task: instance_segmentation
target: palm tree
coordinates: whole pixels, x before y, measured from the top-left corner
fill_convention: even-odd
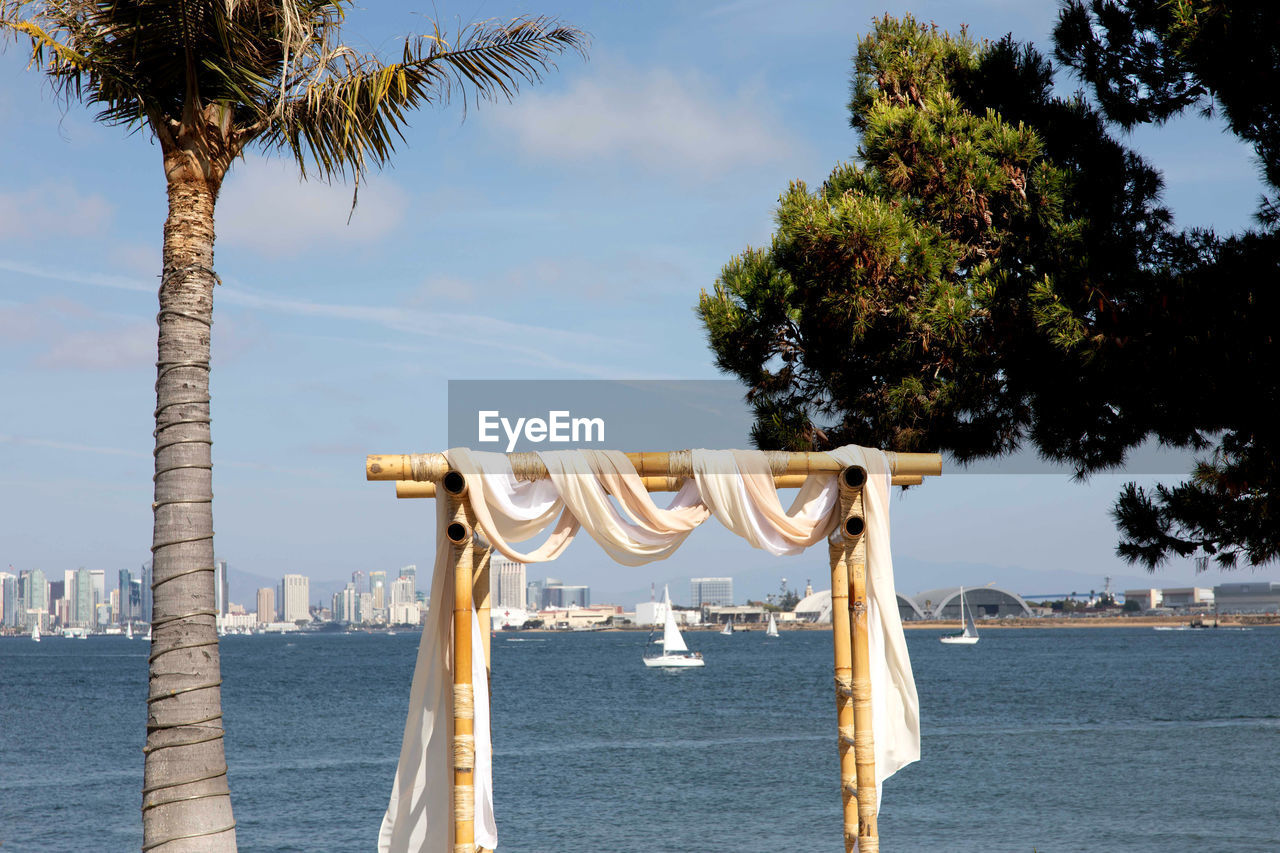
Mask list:
[[[147,131],[160,143],[168,195],[159,301],[154,455],[153,612],[143,796],[143,851],[227,851],[236,846],[223,743],[218,642],[215,625],[209,380],[210,332],[216,277],[213,266],[215,204],[226,172],[247,147],[289,152],[304,175],[359,180],[368,169],[388,162],[412,109],[460,94],[465,102],[513,96],[522,82],[536,82],[564,50],[586,51],[583,32],[548,18],[520,18],[505,24],[483,23],[464,29],[452,44],[437,25],[430,34],[406,38],[399,61],[387,62],[340,43],[345,0],[0,0],[0,33],[31,41],[33,66],[47,75],[59,95],[99,107],[98,121]]]

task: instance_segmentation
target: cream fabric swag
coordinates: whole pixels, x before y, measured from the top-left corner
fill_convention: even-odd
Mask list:
[[[499,552],[522,563],[549,561],[561,554],[582,527],[617,562],[633,567],[670,556],[695,528],[711,516],[755,546],[776,555],[797,554],[837,532],[838,488],[835,475],[811,475],[787,510],[779,500],[765,452],[691,450],[694,478],[687,480],[665,509],[655,505],[629,460],[622,452],[583,450],[539,453],[551,477],[534,481],[517,480],[506,455],[454,449],[446,452],[451,466],[467,477],[469,502],[480,534]],[[452,735],[451,609],[438,603],[454,600],[448,540],[442,532],[449,519],[447,500],[437,499],[437,542],[430,608],[418,651],[403,742],[389,804],[380,829],[379,853],[450,853],[453,849],[451,807]],[[884,779],[920,757],[918,701],[896,600],[889,542],[890,465],[884,452],[847,445],[828,453],[842,465],[861,465],[869,472],[864,497],[867,544],[869,643],[878,796]],[[473,678],[476,710],[475,825],[477,847],[493,849],[498,845],[492,793],[492,761],[487,680],[477,624],[473,626]],[[543,544],[526,553],[512,547],[551,529]]]

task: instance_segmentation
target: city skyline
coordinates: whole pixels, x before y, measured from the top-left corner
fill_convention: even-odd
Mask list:
[[[420,501],[396,501],[359,474],[365,453],[435,451],[448,446],[443,403],[449,378],[717,378],[692,308],[698,294],[744,246],[768,244],[777,198],[795,178],[818,184],[858,147],[847,120],[849,56],[874,15],[911,10],[951,31],[965,23],[978,39],[1013,35],[1048,50],[1054,4],[934,3],[797,7],[781,26],[804,39],[777,38],[778,18],[765,3],[720,7],[664,6],[660,15],[621,6],[570,2],[557,13],[594,34],[591,62],[570,61],[512,104],[484,104],[469,117],[420,115],[393,170],[369,176],[350,222],[351,186],[300,183],[282,163],[252,154],[232,170],[219,203],[214,397],[217,548],[247,573],[269,578],[286,566],[308,572],[314,584],[342,582],[354,565],[426,564],[432,551],[431,510]],[[0,178],[0,395],[14,402],[0,426],[0,514],[8,520],[0,561],[60,575],[83,564],[137,566],[151,543],[151,428],[158,234],[165,198],[151,148],[52,98],[19,50],[0,55],[0,152],[24,167]],[[1103,576],[1142,575],[1118,560],[1109,508],[1126,476],[1109,474],[1074,483],[1070,474],[974,475],[948,462],[943,477],[894,500],[893,545],[907,590],[936,586],[934,575],[972,564],[1048,576],[1028,593],[1100,583]],[[1138,129],[1127,139],[1165,173],[1165,199],[1179,223],[1233,230],[1248,226],[1260,188],[1251,151],[1221,131],[1221,120],[1187,116],[1160,130]],[[718,529],[695,533],[675,564],[637,582],[611,568],[592,543],[574,543],[558,568],[610,599],[680,576],[715,575],[726,562],[755,560]],[[388,3],[363,11],[351,36],[370,46],[423,23],[408,4]],[[1181,456],[1138,473],[1140,482],[1184,477],[1190,464]],[[1189,561],[1172,564],[1155,577],[1161,583],[1196,579]],[[518,3],[484,7],[484,17],[520,13]],[[485,338],[489,347],[457,347],[458,338]],[[1079,83],[1061,74],[1058,87],[1069,94]],[[664,329],[662,347],[647,339],[652,328]],[[791,564],[774,574],[804,576]],[[384,387],[407,389],[389,400]]]

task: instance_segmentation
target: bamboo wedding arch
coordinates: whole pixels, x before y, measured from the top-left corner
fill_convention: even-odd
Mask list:
[[[798,488],[810,474],[837,475],[839,487],[839,525],[828,541],[831,576],[835,687],[845,850],[878,853],[877,796],[868,633],[866,529],[863,492],[868,473],[860,466],[846,466],[824,453],[775,453],[768,454],[775,488]],[[449,560],[454,580],[451,656],[454,699],[452,805],[454,853],[479,853],[475,841],[475,732],[472,619],[477,622],[486,673],[490,668],[490,547],[467,500],[468,478],[452,468],[444,453],[368,455],[365,474],[369,481],[395,481],[398,498],[436,498],[448,501],[444,534],[450,543]],[[689,451],[626,453],[648,492],[677,491],[693,474]],[[925,477],[941,475],[941,458],[939,454],[886,452],[893,485],[916,485]],[[548,478],[548,470],[536,453],[507,454],[517,479],[528,481]]]

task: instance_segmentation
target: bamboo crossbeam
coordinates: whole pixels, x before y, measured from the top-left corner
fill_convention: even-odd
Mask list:
[[[366,461],[366,479],[372,481],[440,481],[450,469],[447,457],[442,453],[424,454],[368,454]],[[689,451],[671,452],[639,452],[626,454],[641,477],[680,478],[692,476]],[[819,452],[788,453],[778,452],[773,456],[775,479],[780,476],[819,473],[838,473],[843,466],[827,454]],[[893,475],[915,477],[938,476],[941,472],[941,455],[932,453],[890,453],[888,457]],[[519,479],[539,479],[549,476],[544,464],[532,453],[507,454]]]
[[[435,498],[437,494],[436,483],[429,481],[398,480],[396,484],[396,497],[402,499]],[[684,482],[682,478],[648,476],[642,478],[647,491],[652,492],[678,491]],[[802,474],[787,474],[774,477],[775,488],[786,489],[801,488],[808,475]],[[920,485],[923,481],[923,475],[893,475],[892,485],[903,486]]]

